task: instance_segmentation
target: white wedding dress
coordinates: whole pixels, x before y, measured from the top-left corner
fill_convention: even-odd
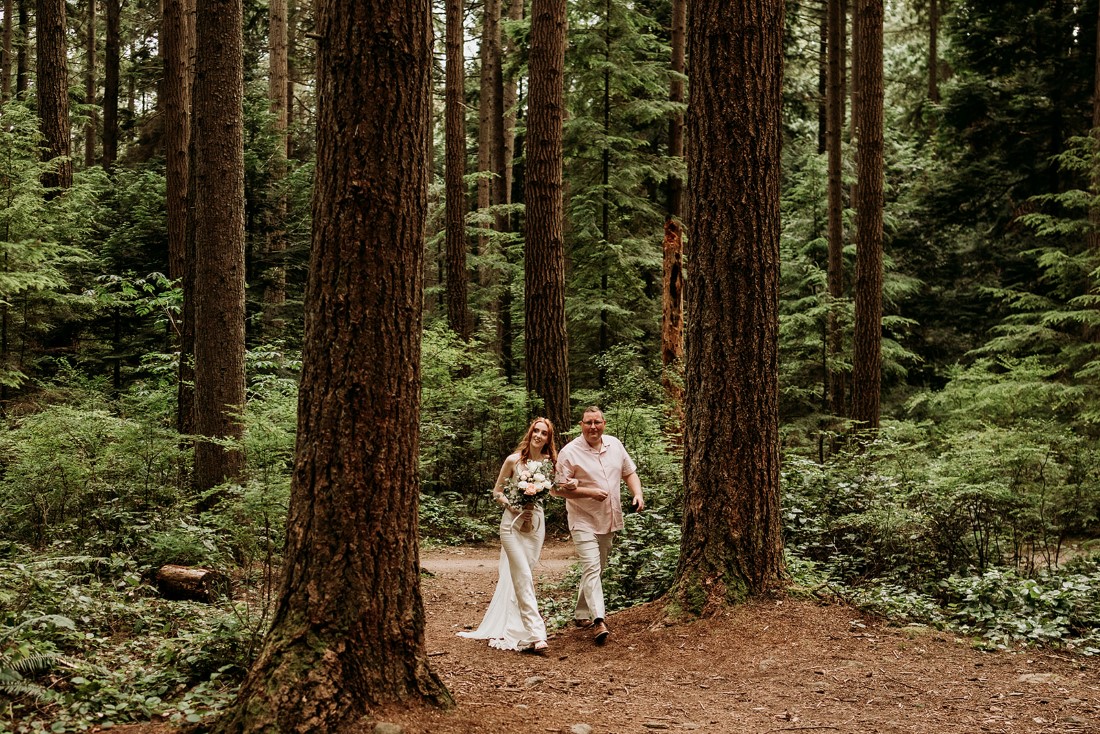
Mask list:
[[[546,640],[546,627],[537,607],[532,570],[538,562],[545,537],[544,509],[536,503],[532,508],[532,526],[529,532],[519,532],[522,519],[505,508],[500,526],[501,549],[498,572],[499,576],[494,595],[482,622],[476,630],[457,633],[462,637],[488,640],[491,647],[504,650],[521,650],[531,647],[537,642]]]

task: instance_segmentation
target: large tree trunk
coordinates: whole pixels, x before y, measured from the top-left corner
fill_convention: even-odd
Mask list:
[[[662,320],[661,335],[663,374],[662,381],[672,406],[672,418],[676,431],[682,431],[683,419],[683,390],[678,376],[673,373],[682,370],[681,360],[683,348],[682,323],[683,291],[683,229],[681,220],[683,212],[683,182],[679,175],[672,175],[668,182],[668,215],[665,222],[663,244]],[[674,73],[670,85],[670,102],[683,104],[685,97],[685,86],[682,76],[685,72],[687,0],[673,0],[671,19],[671,69]],[[684,153],[683,129],[685,116],[677,111],[669,122],[669,156],[682,158]]]
[[[207,490],[228,479],[239,477],[243,469],[243,454],[202,438],[239,439],[243,432],[238,415],[245,403],[244,346],[245,333],[243,100],[242,0],[198,0],[196,7],[196,73],[193,92],[193,193],[195,260],[194,321],[194,429],[200,437],[195,447],[195,480],[198,490]]]
[[[827,103],[828,71],[828,17],[830,0],[821,0],[822,8],[822,13],[819,25],[818,88],[818,154],[825,154],[827,150],[828,118]],[[815,233],[815,237],[820,235]]]
[[[856,98],[858,125],[857,183],[855,195],[857,247],[853,373],[852,417],[863,428],[878,428],[880,416],[882,315],[884,174],[883,161],[883,0],[859,0],[857,18],[853,39],[857,61],[853,74],[859,91]]]
[[[13,25],[13,0],[3,0],[3,10],[4,16],[2,34],[2,48],[0,48],[0,103],[8,101],[11,96],[12,53],[13,49],[12,41]]]
[[[671,598],[671,610],[705,614],[776,587],[784,573],[779,503],[778,364],[778,321],[780,210],[780,167],[783,0],[747,0],[739,4],[720,0],[692,0],[689,7],[689,40],[693,74],[687,125],[689,200],[685,258],[691,270],[686,295],[686,424],[684,462],[685,502],[681,554]]]
[[[276,142],[270,170],[270,204],[265,257],[266,271],[264,277],[264,305],[263,320],[265,337],[276,340],[285,329],[282,314],[286,299],[286,280],[285,255],[287,246],[285,222],[287,211],[287,198],[285,190],[285,181],[288,169],[288,118],[287,114],[288,46],[287,0],[269,0],[269,97]]]
[[[234,706],[215,730],[221,732],[332,732],[348,730],[367,710],[390,702],[445,703],[451,699],[429,667],[424,638],[425,615],[419,587],[417,524],[423,261],[431,57],[427,0],[367,0],[353,5],[323,0],[319,1],[318,147],[295,469],[288,516],[284,579],[271,630]]]
[[[1096,43],[1094,51],[1094,85],[1093,89],[1091,133],[1095,147],[1093,156],[1094,163],[1090,172],[1090,193],[1094,202],[1089,208],[1089,220],[1090,226],[1087,236],[1087,245],[1093,254],[1100,252],[1100,12],[1097,16]]]
[[[103,110],[103,168],[110,169],[117,159],[119,134],[118,125],[118,116],[120,85],[120,52],[121,0],[105,0],[106,18],[105,63]]]
[[[182,434],[192,431],[193,390],[192,386],[193,324],[190,341],[183,342],[188,316],[193,317],[193,259],[187,255],[188,178],[190,131],[191,81],[190,55],[193,44],[191,0],[163,0],[162,56],[164,61],[164,94],[167,222],[170,278],[180,281],[183,288],[186,314],[181,316],[182,323],[177,323],[177,336],[180,344],[180,379],[177,390],[177,427]]]
[[[827,283],[830,302],[827,330],[825,407],[836,416],[843,416],[845,396],[844,373],[835,367],[843,351],[843,334],[838,313],[844,294],[843,250],[844,246],[843,215],[844,211],[842,173],[842,129],[844,125],[844,16],[842,0],[827,0],[827,87],[826,91],[827,123],[826,141],[828,160],[828,244]]]
[[[38,110],[42,132],[44,139],[43,160],[57,160],[43,177],[43,185],[50,189],[68,189],[72,183],[71,139],[69,113],[67,56],[65,43],[67,26],[65,0],[37,0],[36,37],[37,80],[36,86]]]
[[[465,226],[466,204],[465,175],[466,151],[464,63],[463,0],[446,0],[446,69],[445,92],[446,182],[446,298],[448,322],[452,330],[463,340],[468,340],[466,246]]]
[[[85,126],[85,167],[89,168],[95,165],[97,118],[95,108],[97,87],[95,74],[96,66],[96,0],[87,0],[85,95],[85,102],[89,110],[89,119]]]
[[[544,414],[557,426],[570,425],[569,383],[565,304],[565,267],[563,233],[562,171],[563,73],[566,33],[566,0],[532,0],[530,33],[528,119],[526,138],[525,201],[526,205],[525,296],[526,378],[528,394],[542,401]]]

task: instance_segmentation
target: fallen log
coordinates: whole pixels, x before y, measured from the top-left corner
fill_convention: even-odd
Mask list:
[[[189,600],[210,603],[229,593],[229,579],[222,573],[209,569],[167,564],[158,569],[155,574],[156,587],[166,599],[181,600]]]

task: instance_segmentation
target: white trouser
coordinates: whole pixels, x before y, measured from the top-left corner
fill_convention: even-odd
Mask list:
[[[580,560],[582,570],[575,612],[575,619],[603,619],[605,615],[605,607],[601,576],[602,570],[606,568],[615,533],[599,534],[581,530],[575,530],[571,532],[576,552]]]
[[[513,525],[502,522],[500,533],[500,540],[508,561],[510,576],[523,625],[529,637],[520,641],[524,646],[545,639],[547,635],[544,621],[539,612],[534,587],[532,565],[538,561],[538,556],[541,549],[544,530],[544,522],[540,511],[535,518],[536,526],[531,533],[519,533],[518,528],[521,520]],[[505,512],[505,517],[509,518],[509,513]]]

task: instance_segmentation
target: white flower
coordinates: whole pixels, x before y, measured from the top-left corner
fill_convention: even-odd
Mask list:
[[[518,487],[522,489],[526,489],[528,486],[528,482],[524,480],[520,480],[517,485]]]
[[[541,467],[541,462],[533,460],[528,460],[527,465],[528,471],[533,472],[538,471]]]
[[[545,475],[540,472],[536,472],[533,476],[534,480],[541,483],[545,480]]]

